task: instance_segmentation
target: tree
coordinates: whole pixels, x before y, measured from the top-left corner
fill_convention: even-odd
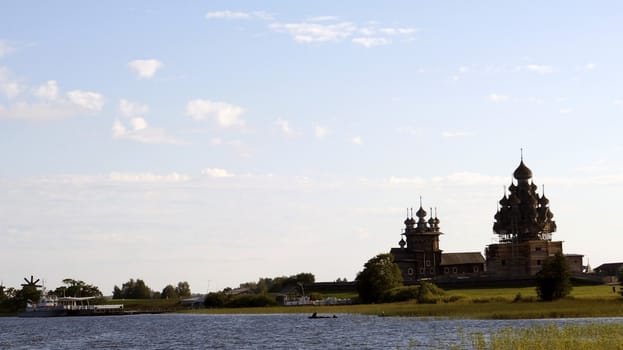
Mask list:
[[[206,296],[204,300],[204,305],[207,307],[222,307],[226,304],[227,300],[227,297],[225,293],[221,292],[211,292],[206,295]]]
[[[537,275],[537,285],[536,290],[539,298],[544,301],[552,301],[564,297],[569,294],[572,288],[568,263],[566,259],[561,252],[557,252],[554,256],[550,256],[543,261],[542,270]]]
[[[384,292],[393,288],[401,286],[403,281],[401,272],[397,264],[395,264],[393,255],[389,254],[379,254],[369,260],[364,266],[364,270],[358,273],[355,281],[357,290],[361,301],[368,303],[372,303],[379,302],[381,297]]]
[[[146,285],[144,281],[140,279],[135,280],[131,278],[129,281],[123,284],[121,288],[114,286],[113,295],[113,299],[150,299],[152,292],[150,288]]]
[[[34,286],[28,285],[29,286],[24,286],[19,290],[10,291],[15,294],[11,298],[5,301],[10,310],[16,311],[22,309],[26,307],[27,303],[37,303],[41,296],[42,292]]]
[[[54,295],[59,296],[87,297],[101,297],[102,294],[98,287],[91,285],[87,284],[83,281],[67,278],[62,281],[65,285],[57,288],[53,291]]]
[[[178,297],[178,295],[174,286],[169,284],[165,287],[164,288],[161,293],[160,298],[165,299],[177,299]]]
[[[300,273],[295,276],[297,283],[301,283],[305,285],[312,284],[315,282],[315,276],[311,273]]]
[[[189,297],[191,294],[191,290],[188,282],[186,281],[182,281],[184,282],[178,282],[177,286],[175,289],[176,294],[180,297]]]

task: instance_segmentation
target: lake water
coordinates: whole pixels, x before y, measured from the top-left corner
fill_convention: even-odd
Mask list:
[[[443,349],[460,342],[462,336],[479,332],[489,334],[505,327],[527,327],[535,324],[601,322],[623,322],[623,318],[561,319],[549,320],[454,320],[399,317],[380,317],[348,314],[326,319],[308,319],[306,315],[297,314],[277,315],[207,315],[161,314],[157,315],[142,315],[95,317],[21,318],[10,317],[0,318],[0,349],[323,349]]]

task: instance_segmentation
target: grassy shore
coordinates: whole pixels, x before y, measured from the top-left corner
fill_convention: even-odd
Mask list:
[[[611,287],[603,285],[597,286],[583,286],[575,287],[570,297],[552,302],[538,302],[534,288],[508,288],[452,290],[447,292],[448,298],[457,301],[449,302],[441,302],[434,304],[419,304],[412,302],[362,305],[275,307],[223,309],[201,309],[186,311],[194,313],[217,314],[295,313],[311,313],[316,312],[324,314],[353,313],[361,314],[395,316],[430,317],[470,318],[485,319],[507,319],[589,317],[610,317],[623,316],[623,300],[620,295],[613,293]]]
[[[520,329],[507,328],[494,334],[480,333],[467,335],[458,343],[449,348],[454,349],[460,349],[471,348],[477,350],[495,349],[500,350],[510,349],[551,350],[558,350],[581,349],[585,350],[610,349],[623,349],[623,323],[590,323],[588,324],[571,324],[560,327],[554,324],[536,326]]]

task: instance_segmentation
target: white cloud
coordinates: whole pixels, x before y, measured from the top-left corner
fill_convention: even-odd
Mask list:
[[[9,81],[7,82],[0,82],[0,90],[7,98],[12,99],[16,97],[20,94],[22,90],[20,86],[17,82],[13,81]]]
[[[116,120],[113,124],[112,129],[114,139],[115,138],[122,138],[127,132],[127,131],[124,125],[118,120]]]
[[[58,83],[54,80],[48,80],[45,84],[41,85],[34,90],[34,95],[40,98],[50,100],[56,100],[58,96]]]
[[[130,118],[129,124],[131,128],[126,127],[121,121],[117,120],[113,123],[112,130],[112,136],[116,139],[124,139],[141,143],[150,144],[172,144],[177,145],[184,144],[184,142],[172,137],[168,135],[164,129],[150,127],[145,119],[140,117]]]
[[[150,183],[173,182],[183,182],[188,181],[192,178],[186,175],[177,173],[165,174],[164,175],[149,173],[133,173],[111,172],[108,178],[110,181],[117,182],[144,183]]]
[[[298,135],[299,133],[290,127],[289,122],[281,119],[276,121],[276,124],[283,133],[285,135],[289,137]]]
[[[7,42],[3,40],[0,40],[0,57],[10,54],[15,51],[15,48],[13,47]]]
[[[245,121],[239,117],[246,111],[242,107],[223,102],[197,99],[188,102],[186,108],[186,114],[196,120],[203,120],[214,116],[218,125],[224,128],[237,126],[242,128],[245,124]]]
[[[251,14],[246,12],[238,12],[226,10],[224,11],[217,11],[209,12],[206,14],[206,18],[211,19],[246,19],[251,18]]]
[[[34,96],[45,101],[30,102],[22,101],[18,101],[0,110],[0,119],[5,119],[47,121],[63,119],[86,113],[95,113],[101,111],[104,105],[104,97],[101,93],[78,90],[73,90],[66,93],[62,96],[59,96],[59,88],[56,80],[51,80],[36,88],[31,90]],[[0,69],[0,90],[2,86],[2,76],[3,72]]]
[[[597,66],[596,64],[592,63],[588,63],[585,65],[585,69],[588,70],[594,70]]]
[[[363,26],[347,21],[337,21],[340,19],[335,16],[319,16],[310,18],[305,21],[293,23],[284,23],[278,22],[269,24],[269,28],[273,31],[287,33],[297,42],[304,43],[329,42],[341,42],[348,39],[354,44],[361,45],[367,48],[391,44],[392,40],[389,38],[398,37],[406,38],[409,42],[418,31],[418,28],[406,27],[379,27],[377,22],[368,22]]]
[[[363,141],[361,137],[360,136],[356,136],[351,138],[351,143],[357,145],[362,145],[363,143]]]
[[[353,43],[361,45],[367,48],[375,47],[376,46],[387,45],[391,43],[391,40],[387,39],[388,38],[372,37],[359,37],[351,39]]]
[[[463,131],[443,131],[442,134],[443,137],[447,138],[462,137],[469,136],[470,134],[469,132]]]
[[[124,99],[120,100],[119,108],[122,115],[126,117],[136,117],[145,115],[149,111],[149,107],[147,105],[129,101]]]
[[[496,103],[503,102],[505,102],[509,100],[509,97],[505,95],[501,95],[494,93],[493,93],[489,95],[489,100]]]
[[[132,124],[133,129],[137,131],[145,129],[148,127],[147,123],[145,119],[140,117],[135,117],[137,118],[132,118],[130,121],[131,126]]]
[[[315,126],[315,136],[318,138],[323,138],[327,135],[328,131],[327,128],[320,126]]]
[[[0,67],[0,93],[4,94],[7,98],[12,99],[18,96],[21,92],[23,90],[19,83],[11,77],[11,75],[8,69],[4,67]]]
[[[225,10],[223,11],[214,11],[206,13],[206,19],[230,19],[234,20],[239,19],[250,19],[257,18],[265,20],[269,20],[272,19],[272,15],[268,13],[263,11],[245,12]]]
[[[120,120],[116,120],[113,124],[112,129],[112,137],[116,139],[124,139],[147,144],[182,144],[185,143],[168,135],[164,129],[150,127],[147,121],[143,116],[150,108],[146,105],[121,99],[119,105],[120,113],[129,119],[128,123],[129,127],[126,127]]]
[[[623,99],[617,99],[613,101],[613,104],[616,105],[623,106]]]
[[[163,63],[155,59],[146,59],[144,60],[138,59],[132,61],[128,63],[128,67],[132,70],[137,74],[139,78],[143,79],[144,78],[152,78],[159,69],[163,67]]]
[[[415,28],[382,28],[378,31],[384,34],[391,35],[402,35],[415,34],[418,30]]]
[[[548,74],[553,72],[554,71],[552,66],[546,65],[537,65],[531,64],[533,65],[528,65],[524,67],[529,71],[530,71],[542,74]]]
[[[336,16],[316,16],[308,19],[308,21],[313,22],[318,22],[333,21],[337,21],[339,18]]]
[[[303,23],[274,23],[270,25],[270,28],[279,32],[285,32],[291,35],[295,41],[304,43],[319,42],[337,42],[350,36],[357,30],[356,26],[349,22],[343,22],[332,24],[324,24],[301,22]]]
[[[86,110],[95,112],[99,111],[103,108],[104,102],[104,98],[101,94],[94,92],[84,91],[78,90],[68,91],[67,96],[70,102]]]
[[[234,175],[232,174],[231,174],[224,169],[218,168],[206,168],[201,171],[202,174],[205,175],[212,177],[230,177]]]

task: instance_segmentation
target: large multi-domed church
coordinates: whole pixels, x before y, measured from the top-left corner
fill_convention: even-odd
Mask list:
[[[514,179],[499,202],[499,207],[494,217],[493,231],[498,237],[498,243],[487,246],[485,250],[486,261],[479,252],[455,253],[443,253],[439,246],[439,237],[442,233],[439,226],[440,220],[431,213],[428,221],[426,212],[422,207],[420,198],[420,208],[416,211],[417,222],[413,217],[413,213],[404,221],[405,227],[398,248],[392,248],[390,252],[401,270],[405,284],[425,278],[438,279],[448,279],[466,277],[485,279],[523,279],[532,277],[541,270],[541,265],[547,257],[562,251],[562,241],[552,241],[552,233],[556,231],[556,224],[549,206],[549,201],[543,192],[540,196],[537,191],[538,187],[532,181],[532,171],[524,164],[523,157],[513,174]],[[572,272],[582,272],[582,255],[566,255]]]

